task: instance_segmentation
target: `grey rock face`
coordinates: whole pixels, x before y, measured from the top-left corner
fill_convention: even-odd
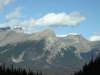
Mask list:
[[[100,43],[100,41],[95,41],[93,42],[86,39],[81,35],[69,35],[65,37],[58,37],[59,40],[67,44],[76,48],[75,53],[78,57],[83,58],[85,57],[81,56],[83,52],[85,54],[86,53],[90,53],[89,56],[89,57],[94,53],[90,52],[95,48],[99,48],[98,47]]]
[[[0,32],[0,46],[4,46],[8,44],[11,44],[21,42],[26,41],[30,35],[29,34],[19,33],[15,32],[17,31],[11,30],[10,31],[6,31]]]
[[[6,57],[7,61],[6,59],[7,62],[12,62],[18,65],[26,67],[30,67],[41,68],[42,66],[42,69],[60,69],[65,70],[65,69],[69,71],[75,71],[73,70],[78,69],[82,66],[83,62],[83,57],[85,60],[86,56],[86,53],[89,53],[91,55],[94,51],[96,55],[100,48],[99,46],[100,44],[99,40],[98,42],[92,42],[87,40],[81,35],[69,35],[65,37],[57,37],[53,31],[49,29],[43,30],[43,31],[31,34],[27,34],[23,32],[23,30],[19,28],[16,28],[8,31],[6,31],[0,32],[0,52],[1,56],[2,56]],[[93,50],[97,49],[96,50],[96,51]],[[24,62],[24,66],[23,64]],[[66,65],[68,66],[65,66]]]

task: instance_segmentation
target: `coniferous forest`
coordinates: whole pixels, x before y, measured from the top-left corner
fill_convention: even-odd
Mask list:
[[[78,72],[75,71],[74,75],[100,75],[100,53],[99,56],[98,55],[94,61],[93,59],[93,55],[91,61],[87,64],[86,62],[85,65],[84,65],[82,70],[76,71]]]
[[[26,70],[27,69],[23,69],[19,67],[20,68],[14,68],[12,63],[11,68],[7,67],[5,67],[5,63],[2,65],[0,65],[0,75],[42,75],[42,69],[40,73],[39,73],[38,69],[36,73],[32,71],[29,69],[28,73]]]
[[[82,69],[83,70],[76,71],[78,72],[75,71],[74,75],[100,75],[100,54],[99,54],[94,61],[93,56],[92,57],[92,58],[88,64],[86,62],[85,64]],[[33,71],[29,69],[29,71],[25,71],[27,70],[19,67],[20,68],[14,68],[13,65],[13,63],[10,68],[5,66],[5,62],[3,65],[0,65],[0,75],[42,75],[42,69],[39,73],[38,69],[37,72],[33,72]]]

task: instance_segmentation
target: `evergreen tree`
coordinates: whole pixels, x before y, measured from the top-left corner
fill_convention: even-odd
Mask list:
[[[2,72],[3,70],[3,75],[5,74],[5,62],[3,65],[3,69]]]
[[[42,75],[42,69],[40,73],[39,75]]]
[[[39,75],[38,69],[37,71],[37,75]]]
[[[42,69],[40,73],[40,74],[39,73],[37,69],[37,73],[36,73],[32,71],[31,72],[29,68],[29,72],[25,71],[27,70],[25,69],[20,68],[20,67],[16,69],[16,68],[13,67],[13,63],[11,66],[11,68],[7,67],[6,69],[5,64],[5,63],[2,65],[0,65],[0,75],[35,75],[42,75]]]
[[[74,73],[74,75],[100,75],[100,53],[99,56],[94,60],[92,55],[92,57],[89,63],[88,64],[84,63],[86,64],[83,66],[82,72],[81,70],[77,72]]]
[[[13,75],[13,63],[11,66],[11,70],[12,74]]]

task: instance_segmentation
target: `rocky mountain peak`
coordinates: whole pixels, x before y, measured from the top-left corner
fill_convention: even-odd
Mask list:
[[[47,29],[42,31],[41,31],[33,34],[29,39],[30,40],[34,40],[32,39],[37,40],[44,39],[49,37],[56,38],[57,38],[53,30]]]
[[[21,29],[23,28],[19,26],[15,26],[13,29],[15,32],[20,33],[24,33],[23,29]]]
[[[82,34],[72,35],[74,34],[69,34],[69,35],[65,37],[69,38],[73,38],[71,39],[76,38],[83,38]]]
[[[21,33],[21,31],[23,31],[21,27],[18,26],[13,29],[8,31],[1,31],[0,34],[0,47],[1,47],[0,51],[1,55],[4,55],[9,61],[7,59],[7,62],[11,62],[15,63],[19,65],[22,65],[25,61],[26,65],[29,65],[30,63],[34,64],[35,67],[39,66],[45,69],[46,64],[50,68],[52,68],[52,66],[59,68],[61,68],[65,67],[66,63],[68,64],[66,65],[72,65],[72,66],[72,68],[74,64],[73,65],[71,63],[72,61],[72,63],[76,63],[76,61],[80,61],[83,59],[81,58],[85,58],[85,53],[90,52],[90,53],[94,51],[91,50],[97,50],[94,52],[98,53],[96,52],[100,51],[100,42],[90,42],[83,37],[82,35],[78,34],[70,34],[63,37],[57,37],[53,30],[48,29],[42,30],[44,31],[37,32],[33,34],[29,34]],[[77,63],[79,66],[79,62]],[[32,68],[31,64],[29,67],[31,66]]]
[[[56,36],[53,30],[47,29],[44,30],[40,32],[41,34],[42,35],[46,37],[47,36]]]
[[[46,60],[50,65],[52,58],[55,58],[56,56],[56,54],[63,52],[61,50],[62,48],[66,50],[68,47],[68,45],[60,41],[56,36],[56,35],[53,30],[47,29],[45,30],[44,30],[40,32],[38,32],[32,35],[29,39],[30,40],[35,40],[40,41],[42,39],[46,40],[45,41],[45,46],[44,50],[46,51],[47,49],[50,53],[50,54],[47,60]]]
[[[58,37],[61,41],[66,42],[67,40],[67,43],[72,43],[70,44],[74,43],[78,43],[88,41],[88,40],[84,38],[81,34],[70,34],[65,37]]]

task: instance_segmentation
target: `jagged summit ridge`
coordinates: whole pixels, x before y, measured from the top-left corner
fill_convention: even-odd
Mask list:
[[[25,62],[28,67],[30,63],[34,63],[30,65],[30,66],[34,65],[35,67],[40,66],[42,66],[42,68],[45,68],[45,66],[50,67],[51,65],[54,66],[56,65],[57,68],[61,67],[61,68],[65,67],[65,66],[67,62],[67,66],[70,65],[71,67],[70,62],[75,60],[76,63],[76,60],[79,60],[80,62],[80,58],[78,57],[82,57],[83,59],[84,54],[82,53],[89,52],[87,51],[92,51],[91,47],[92,48],[96,49],[94,48],[96,47],[97,49],[97,44],[98,46],[98,50],[99,48],[99,42],[92,45],[91,46],[91,42],[90,44],[89,41],[85,39],[82,35],[77,35],[75,34],[69,35],[65,37],[57,37],[53,30],[48,29],[38,32],[31,34],[21,33],[15,32],[18,30],[22,30],[19,28],[14,27],[16,28],[13,30],[6,31],[0,32],[0,47],[4,47],[2,46],[8,47],[7,44],[10,44],[12,48],[10,50],[10,47],[6,49],[7,48],[3,49],[5,50],[1,49],[0,53],[5,56],[6,56],[8,60],[9,59],[14,63],[19,64],[23,64]],[[79,61],[78,64],[79,66]],[[83,56],[81,55],[83,54]],[[10,54],[7,54],[8,53]],[[74,58],[75,56],[75,59]],[[29,63],[26,63],[27,62]]]
[[[56,37],[56,36],[53,30],[47,29],[42,31],[41,31],[34,34],[32,34],[34,35],[29,38],[31,41],[32,39],[36,40],[43,39],[49,37]]]
[[[2,34],[4,36],[1,40],[0,38],[0,43],[2,43],[1,46],[6,45],[8,43],[12,44],[16,43],[16,44],[20,42],[31,41],[37,41],[37,42],[42,40],[43,39],[45,43],[45,47],[43,48],[44,52],[47,51],[51,52],[50,53],[46,60],[47,63],[52,64],[52,61],[51,60],[56,57],[56,56],[58,53],[62,54],[63,57],[64,53],[63,51],[62,53],[62,49],[66,50],[68,50],[66,49],[70,47],[66,44],[60,41],[56,36],[56,35],[53,30],[47,29],[45,30],[43,30],[43,31],[32,34],[24,34],[16,33],[14,30],[2,33],[0,35]],[[16,28],[15,30],[17,30]]]
[[[44,30],[40,32],[38,32],[32,35],[29,39],[30,40],[35,40],[40,41],[38,40],[44,39],[45,41],[45,46],[44,50],[46,50],[50,51],[50,55],[48,57],[46,61],[50,64],[51,64],[52,60],[51,62],[52,58],[55,58],[58,53],[63,53],[64,54],[61,50],[62,48],[66,50],[67,50],[68,47],[69,49],[68,45],[60,41],[56,36],[56,35],[53,30],[47,29],[45,30]]]
[[[18,33],[24,33],[24,32],[21,26],[16,26],[13,28],[13,32],[14,31]]]

